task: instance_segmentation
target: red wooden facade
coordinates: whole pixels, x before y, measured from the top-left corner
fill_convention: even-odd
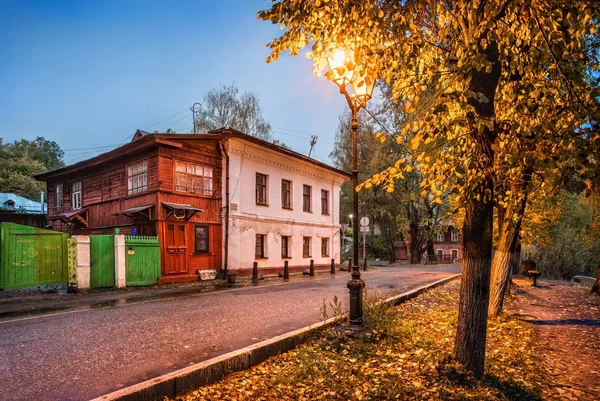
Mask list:
[[[70,230],[76,234],[88,234],[111,233],[118,227],[121,234],[131,235],[135,231],[137,235],[157,235],[161,246],[161,262],[162,276],[159,282],[198,280],[197,270],[211,269],[220,270],[222,263],[222,235],[221,216],[222,200],[220,139],[219,135],[163,134],[149,134],[137,131],[132,142],[106,153],[61,169],[39,175],[37,179],[48,183],[48,217],[54,229],[64,231]]]

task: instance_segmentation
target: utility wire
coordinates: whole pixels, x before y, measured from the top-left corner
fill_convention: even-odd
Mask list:
[[[174,117],[175,117],[188,110],[188,108],[185,108],[177,113],[156,123],[150,126],[143,130],[147,131],[156,126],[164,122],[169,120]]]

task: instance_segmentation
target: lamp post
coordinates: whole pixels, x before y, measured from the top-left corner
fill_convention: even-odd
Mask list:
[[[337,84],[341,93],[346,99],[352,113],[351,125],[352,129],[352,137],[353,161],[352,168],[353,190],[353,214],[349,216],[359,220],[358,205],[358,194],[356,190],[358,186],[357,136],[358,123],[357,116],[359,110],[366,107],[367,101],[371,98],[376,80],[365,72],[361,74],[357,71],[353,62],[343,50],[336,50],[328,58],[329,70],[325,76]],[[347,285],[350,293],[350,325],[362,325],[363,319],[363,289],[366,283],[362,280],[358,264],[359,256],[359,232],[353,224],[353,262],[351,278]],[[352,95],[347,90],[348,84],[352,86]]]

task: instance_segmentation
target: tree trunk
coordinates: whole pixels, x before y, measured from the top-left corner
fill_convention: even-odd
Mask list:
[[[492,243],[493,206],[491,200],[486,202],[473,200],[467,205],[463,229],[463,248],[464,256],[462,264],[462,270],[458,322],[454,351],[455,358],[473,372],[476,377],[482,377],[484,369],[487,317],[490,279],[490,271]],[[489,190],[493,190],[490,177],[490,182],[487,186]]]
[[[422,231],[416,224],[410,224],[410,233],[411,237],[410,242],[410,264],[419,264],[421,261],[423,244]]]
[[[592,293],[600,294],[600,263],[597,268],[596,280],[591,290]]]
[[[488,314],[491,317],[495,317],[502,313],[503,302],[505,293],[512,276],[511,264],[515,250],[520,227],[520,221],[517,227],[509,227],[510,223],[504,223],[499,229],[499,240],[492,260],[490,292],[490,304]],[[511,219],[504,219],[505,222]]]
[[[454,357],[468,369],[472,371],[476,378],[482,377],[484,372],[487,319],[489,296],[493,227],[494,158],[493,144],[497,136],[496,127],[477,127],[474,114],[471,126],[470,139],[479,146],[477,173],[481,179],[479,186],[475,188],[474,197],[465,202],[466,213],[463,228],[463,248],[464,254],[462,269],[458,319],[454,349]],[[483,39],[479,44],[479,50],[491,64],[491,70],[471,70],[468,84],[471,91],[483,94],[488,101],[482,102],[476,99],[468,99],[478,117],[493,120],[495,113],[494,107],[495,93],[501,74],[498,44],[493,40],[484,48]]]
[[[511,266],[512,274],[518,274],[520,266],[521,260],[521,236],[519,235],[517,239],[517,242],[514,253],[513,253],[511,261]]]
[[[505,293],[512,276],[512,263],[519,238],[522,222],[527,200],[527,189],[531,180],[532,170],[531,166],[527,166],[523,173],[522,179],[520,184],[511,186],[512,193],[523,193],[522,199],[515,205],[509,205],[508,210],[498,205],[498,229],[499,237],[497,247],[492,260],[490,295],[490,304],[488,313],[489,317],[498,317],[502,312],[503,304]]]

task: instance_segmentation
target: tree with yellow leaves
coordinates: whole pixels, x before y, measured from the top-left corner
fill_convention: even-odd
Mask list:
[[[351,67],[367,79],[382,79],[390,85],[394,98],[405,102],[405,111],[415,116],[398,136],[398,142],[410,138],[411,157],[401,159],[368,182],[393,188],[396,179],[416,162],[422,175],[422,188],[438,195],[450,193],[464,205],[463,246],[464,251],[458,321],[453,355],[478,377],[483,375],[490,280],[494,190],[499,181],[511,179],[497,174],[496,167],[520,163],[507,149],[520,140],[537,143],[557,134],[555,121],[547,121],[527,112],[528,103],[540,102],[548,106],[578,108],[572,120],[565,119],[560,127],[562,139],[549,147],[547,157],[562,147],[577,146],[581,132],[561,126],[581,127],[596,108],[596,95],[582,75],[582,65],[589,62],[582,38],[595,32],[600,11],[598,2],[541,0],[527,2],[506,0],[404,1],[378,0],[283,0],[274,3],[269,10],[259,11],[259,18],[279,24],[284,33],[269,44],[272,53],[266,61],[276,60],[285,51],[294,56],[307,46],[317,74],[323,70],[328,56],[341,47],[352,53]],[[592,140],[600,144],[600,136],[596,135]],[[513,84],[519,76],[524,83]]]

